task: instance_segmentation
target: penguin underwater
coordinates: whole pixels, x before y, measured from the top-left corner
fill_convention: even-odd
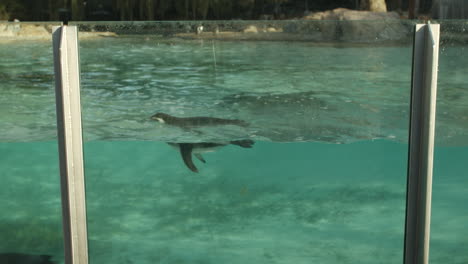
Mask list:
[[[196,143],[176,143],[168,142],[168,144],[179,149],[180,153],[185,164],[192,172],[198,173],[198,168],[193,164],[192,154],[200,160],[201,162],[206,163],[206,161],[201,155],[201,153],[210,152],[214,151],[218,148],[226,146],[230,144],[239,146],[245,148],[251,148],[255,141],[251,140],[238,140],[234,141],[215,143],[206,142]]]
[[[206,164],[206,160],[201,155],[201,153],[214,151],[218,148],[233,144],[245,148],[252,148],[254,141],[249,139],[237,140],[225,142],[205,142],[189,143],[181,142],[183,143],[166,142],[171,146],[179,149],[182,158],[186,166],[193,172],[198,173],[198,170],[193,161],[192,156],[193,155],[202,162]],[[204,126],[233,125],[243,126],[243,127],[248,125],[246,121],[235,119],[225,119],[209,117],[191,117],[183,118],[171,116],[163,113],[157,113],[150,118],[164,124],[176,126],[184,129],[188,128]]]

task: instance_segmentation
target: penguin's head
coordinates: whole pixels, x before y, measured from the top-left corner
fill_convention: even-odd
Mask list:
[[[151,119],[157,121],[161,123],[166,123],[166,120],[171,117],[170,116],[166,114],[162,113],[157,113],[152,116],[151,115]]]

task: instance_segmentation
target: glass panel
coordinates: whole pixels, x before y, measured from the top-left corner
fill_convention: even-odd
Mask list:
[[[50,31],[52,24],[4,23],[0,23],[0,173],[1,182],[0,187],[0,263],[57,263],[63,263],[63,242],[61,220],[60,182],[58,165],[53,65]]]
[[[466,163],[468,155],[468,63],[466,59],[466,54],[468,47],[466,40],[468,29],[467,21],[441,21],[441,45],[440,49],[436,133],[436,143],[433,182],[433,197],[430,263],[468,263],[468,253],[466,249],[468,245],[468,231],[466,227],[468,215],[468,208],[466,204],[466,195],[468,191],[468,180],[466,170]]]
[[[80,50],[82,73],[82,97],[84,126],[90,256],[92,263],[373,263],[377,257],[381,263],[400,263],[403,257],[408,124],[412,47],[412,24],[398,20],[388,21],[315,21],[118,23],[80,24]],[[204,160],[190,154],[224,146],[216,152],[204,154]],[[164,113],[183,119],[171,118],[157,113]]]

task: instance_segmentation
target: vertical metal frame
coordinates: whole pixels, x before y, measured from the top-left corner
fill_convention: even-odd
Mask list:
[[[440,25],[419,24],[416,25],[413,49],[413,64],[409,143],[408,168],[406,217],[404,259],[404,264],[427,264],[429,257],[430,226],[431,208],[433,162],[436,105],[439,40]]]
[[[53,40],[54,60],[56,91],[56,102],[58,137],[60,169],[62,208],[65,259],[65,263],[70,264],[88,264],[87,232],[86,221],[85,190],[83,156],[81,118],[80,97],[80,79],[77,30],[77,26],[62,26],[53,28]]]

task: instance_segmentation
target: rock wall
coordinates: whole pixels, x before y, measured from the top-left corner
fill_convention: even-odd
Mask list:
[[[26,40],[52,40],[52,27],[60,24],[40,24],[28,23],[6,22],[0,22],[0,41],[5,40],[5,41]],[[79,38],[81,39],[103,37],[116,37],[117,35],[113,32],[91,32],[79,31]]]
[[[326,41],[346,41],[353,42],[392,41],[396,41],[406,39],[412,30],[409,21],[401,20],[398,14],[394,12],[381,12],[361,11],[351,10],[343,8],[337,8],[337,9],[321,12],[312,13],[302,19],[307,20],[316,20],[318,21],[316,30],[321,33],[321,37]]]
[[[0,38],[7,39],[51,39],[51,26],[47,26],[31,24],[27,24],[14,22],[0,22]]]

